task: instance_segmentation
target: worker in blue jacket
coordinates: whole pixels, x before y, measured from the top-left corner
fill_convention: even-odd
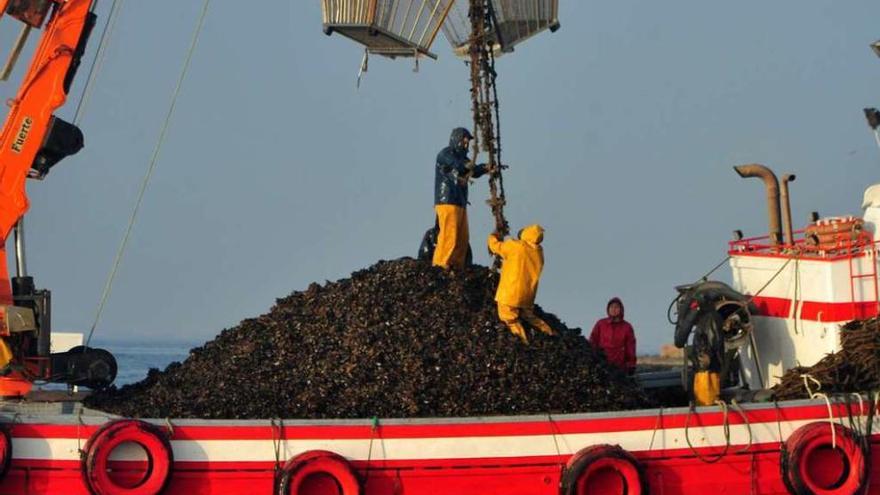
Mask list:
[[[469,244],[469,235],[467,213],[469,180],[479,178],[488,171],[485,164],[475,165],[468,157],[469,143],[474,138],[466,128],[457,128],[452,131],[449,146],[440,151],[437,156],[435,172],[435,210],[438,222],[439,232],[432,260],[432,265],[447,268],[464,266]]]

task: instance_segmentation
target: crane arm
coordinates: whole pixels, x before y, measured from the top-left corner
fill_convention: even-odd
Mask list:
[[[9,15],[25,23],[27,29],[40,27],[45,18],[49,18],[31,61],[16,95],[7,102],[10,109],[0,134],[0,305],[11,305],[13,300],[6,261],[6,240],[13,227],[27,211],[29,206],[25,185],[27,177],[42,179],[50,168],[63,158],[79,151],[83,144],[82,134],[76,126],[54,116],[54,112],[64,104],[95,20],[91,10],[94,0],[0,0],[0,16]]]

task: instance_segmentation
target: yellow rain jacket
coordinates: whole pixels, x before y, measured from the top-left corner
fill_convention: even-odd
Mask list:
[[[544,262],[543,251],[541,245],[544,229],[539,225],[531,225],[521,231],[519,240],[510,239],[502,241],[493,235],[489,236],[488,241],[489,251],[502,257],[504,261],[501,272],[501,276],[495,299],[499,303],[518,308],[529,308],[533,306]]]

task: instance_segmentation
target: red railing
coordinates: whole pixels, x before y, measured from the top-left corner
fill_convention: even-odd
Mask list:
[[[880,312],[880,279],[878,275],[877,258],[879,241],[875,241],[870,232],[860,231],[856,233],[842,232],[831,242],[817,242],[808,238],[806,228],[795,232],[794,244],[781,243],[774,245],[769,236],[754,237],[729,242],[729,256],[749,256],[791,259],[830,261],[847,260],[850,280],[850,301],[852,305],[852,314],[862,318],[877,316]],[[856,301],[856,281],[869,278],[873,281],[874,298],[863,297],[863,301]],[[865,256],[870,257],[870,268],[864,273],[859,272],[855,261]],[[858,302],[874,302],[873,310],[857,312]]]
[[[774,245],[768,235],[730,241],[728,255],[747,255],[792,258],[829,260],[859,257],[872,250],[877,251],[877,244],[869,232],[858,232],[854,239],[849,233],[841,233],[834,243],[826,243],[817,244],[810,241],[806,235],[807,230],[803,229],[794,232],[794,244],[782,243]]]

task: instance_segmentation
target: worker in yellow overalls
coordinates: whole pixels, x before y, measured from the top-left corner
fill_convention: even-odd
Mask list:
[[[469,145],[473,137],[466,128],[457,128],[452,131],[449,146],[440,151],[437,157],[435,172],[435,209],[439,231],[432,261],[432,265],[447,268],[459,268],[464,266],[469,244],[469,234],[467,214],[469,180],[479,178],[487,172],[487,165],[475,165],[467,156]]]
[[[523,343],[528,344],[528,339],[522,321],[548,335],[555,335],[555,331],[544,321],[534,313],[534,303],[544,262],[542,243],[544,229],[539,225],[531,225],[521,230],[517,240],[503,240],[500,234],[492,233],[488,239],[489,250],[503,259],[499,284],[495,299],[497,304],[499,319],[506,324],[512,333],[521,339]]]

